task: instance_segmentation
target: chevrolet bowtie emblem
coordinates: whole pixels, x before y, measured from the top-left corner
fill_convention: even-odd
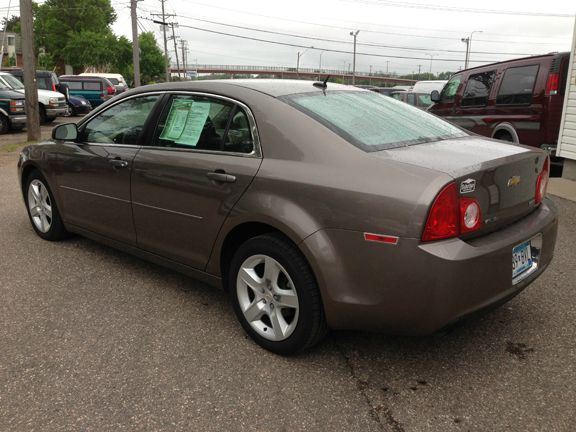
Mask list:
[[[520,176],[512,176],[512,177],[508,179],[507,186],[510,187],[517,186],[520,182],[521,180]]]

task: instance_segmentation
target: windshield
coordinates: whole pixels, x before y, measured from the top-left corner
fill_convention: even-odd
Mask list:
[[[2,79],[8,84],[8,86],[15,90],[24,89],[24,86],[20,80],[11,75],[2,75]]]
[[[371,92],[334,91],[326,93],[309,93],[286,96],[284,100],[322,123],[351,143],[366,151],[375,151],[439,140],[443,139],[467,136],[467,133],[447,122],[403,102]]]
[[[118,79],[114,78],[106,78],[114,85],[118,85],[120,84]]]

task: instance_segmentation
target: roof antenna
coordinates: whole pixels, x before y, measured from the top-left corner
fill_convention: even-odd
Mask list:
[[[323,82],[315,82],[314,81],[313,86],[320,88],[321,88],[325,91],[327,87],[327,83],[330,78],[330,75],[327,75]]]

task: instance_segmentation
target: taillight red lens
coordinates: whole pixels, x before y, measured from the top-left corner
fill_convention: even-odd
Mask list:
[[[422,237],[422,241],[427,241],[438,240],[457,236],[460,231],[459,222],[458,193],[455,183],[450,183],[442,189],[436,198],[430,210]]]
[[[107,89],[107,93],[108,95],[112,95],[115,94],[115,88],[111,86],[108,86]]]
[[[559,74],[557,73],[550,73],[548,76],[545,93],[546,96],[555,95],[558,93],[559,87]]]
[[[53,82],[52,85],[52,90],[56,92],[57,90],[56,91],[56,86]]]
[[[535,199],[535,203],[537,204],[541,203],[546,193],[549,178],[550,166],[549,157],[546,157],[541,173],[538,176],[536,184]]]
[[[467,197],[459,197],[457,189],[456,183],[450,183],[441,190],[431,207],[422,237],[422,241],[431,241],[445,239],[454,237],[480,229],[482,225],[482,221],[480,205],[475,198]]]

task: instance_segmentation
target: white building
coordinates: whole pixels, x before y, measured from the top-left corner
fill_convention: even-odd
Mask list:
[[[576,181],[576,21],[575,19],[574,31],[566,91],[564,101],[563,116],[560,128],[560,133],[558,143],[557,154],[565,159],[563,173],[563,177]]]

